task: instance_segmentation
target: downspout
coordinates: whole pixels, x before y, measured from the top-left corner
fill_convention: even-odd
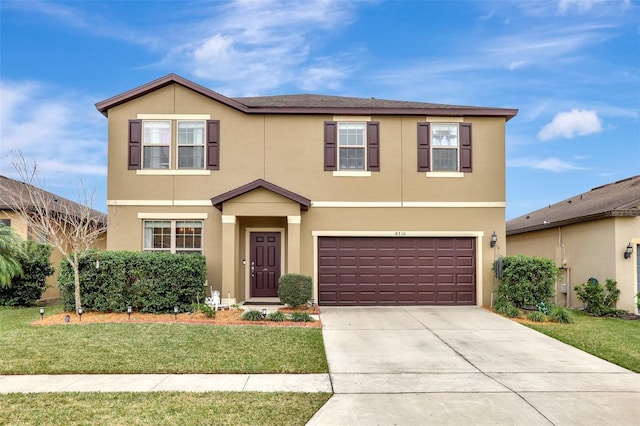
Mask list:
[[[562,236],[562,227],[558,227],[558,233],[559,245],[562,249],[561,258],[561,268],[563,271],[563,280],[566,286],[565,301],[565,307],[569,307],[569,294],[570,288],[568,281],[568,271],[566,268],[567,261],[566,260],[566,249],[563,243]],[[557,304],[557,291],[556,293],[556,306]]]

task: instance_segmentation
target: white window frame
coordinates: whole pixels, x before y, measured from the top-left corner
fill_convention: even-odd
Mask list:
[[[440,174],[447,173],[456,173],[460,172],[460,132],[459,123],[445,122],[431,122],[430,136],[430,162],[431,160],[430,168],[431,172]],[[434,151],[438,149],[441,150],[456,150],[456,169],[435,169],[435,156]],[[434,136],[435,132],[438,127],[445,127],[443,126],[455,127],[456,143],[455,147],[448,145],[436,145]]]
[[[172,120],[168,120],[164,119],[163,120],[157,119],[159,120],[143,120],[142,123],[142,161],[141,165],[142,169],[151,170],[170,170],[171,168],[172,157],[171,153],[172,151],[173,131],[173,127]],[[169,123],[169,139],[168,144],[162,144],[150,143],[146,142],[145,123]],[[167,146],[168,158],[167,167],[145,167],[145,147],[163,147]]]
[[[206,145],[207,131],[206,120],[186,119],[184,120],[176,120],[176,133],[175,137],[176,145],[176,170],[205,170],[207,162],[206,155]],[[202,126],[202,144],[180,144],[180,123],[200,123]],[[180,147],[188,147],[192,148],[201,147],[202,149],[202,167],[180,167]]]
[[[204,221],[197,219],[169,219],[159,218],[157,219],[144,219],[142,222],[142,250],[145,252],[169,252],[174,254],[177,253],[187,253],[189,252],[204,255]],[[168,222],[170,225],[170,247],[166,248],[145,247],[147,242],[145,237],[146,229],[146,224],[149,222]],[[200,248],[181,248],[177,247],[177,225],[181,222],[200,222]],[[153,241],[151,241],[151,245],[153,245]]]
[[[367,121],[338,121],[337,124],[338,127],[337,132],[337,171],[345,173],[358,173],[367,172]],[[354,145],[341,145],[341,127],[346,125],[357,125],[363,127],[363,142],[362,146]],[[363,150],[363,168],[341,168],[341,148],[347,148],[355,148]]]

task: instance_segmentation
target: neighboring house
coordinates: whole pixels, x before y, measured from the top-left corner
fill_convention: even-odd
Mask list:
[[[603,285],[607,278],[615,279],[621,292],[617,308],[637,313],[635,297],[640,288],[640,175],[596,188],[563,201],[514,219],[507,222],[507,254],[512,255],[520,254],[554,259],[563,274],[557,289],[559,304],[582,308],[582,302],[577,299],[574,287],[594,277]]]
[[[19,207],[20,194],[25,194],[25,183],[0,175],[0,224],[12,227],[19,236],[24,239],[36,240],[38,243],[44,244],[49,242],[48,236],[39,234],[29,227],[15,210]],[[57,281],[59,273],[59,266],[63,256],[61,252],[54,247],[50,259],[52,265],[55,269],[55,273],[47,278],[47,288],[42,296],[43,300],[57,299],[61,296]],[[52,202],[61,206],[57,211],[75,211],[81,207],[78,204],[72,201],[38,188],[34,189],[44,195],[43,199],[48,199]],[[94,243],[95,248],[103,251],[106,246],[106,235]],[[106,215],[97,211],[93,211],[92,217],[102,218],[103,223],[106,223]]]
[[[489,305],[493,278],[491,268],[496,249],[488,241],[494,232],[502,243],[505,237],[505,124],[518,110],[316,95],[296,95],[241,98],[229,98],[171,73],[159,79],[96,104],[96,108],[108,118],[108,213],[118,217],[109,230],[107,249],[204,254],[207,259],[207,286],[220,291],[223,301],[277,301],[277,282],[282,273],[300,273],[314,277],[314,300],[321,305]]]

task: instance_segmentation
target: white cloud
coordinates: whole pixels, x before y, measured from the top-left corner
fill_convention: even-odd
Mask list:
[[[602,123],[595,110],[572,109],[571,111],[558,113],[551,122],[543,127],[537,135],[540,140],[547,140],[559,137],[570,138],[577,136],[584,136],[602,131]]]
[[[29,164],[36,162],[49,181],[64,183],[87,176],[106,176],[106,156],[106,119],[103,123],[95,120],[96,113],[90,100],[80,95],[66,92],[58,93],[52,88],[36,82],[8,81],[3,79],[0,83],[0,139],[2,143],[0,147],[0,169],[3,174],[13,176],[15,172],[12,161],[19,150],[23,155]]]
[[[519,158],[506,161],[508,167],[522,167],[557,172],[563,172],[571,170],[580,170],[585,169],[574,164],[560,159],[556,157],[551,157],[542,159],[536,158]]]
[[[184,70],[202,79],[216,81],[218,90],[224,90],[227,96],[264,94],[283,84],[294,83],[306,88],[320,87],[325,84],[338,85],[347,75],[348,65],[318,65],[312,56],[323,48],[334,27],[347,27],[354,19],[352,7],[348,2],[323,0],[302,2],[280,1],[238,1],[215,6],[203,13],[197,22],[190,22],[190,29],[176,29],[173,33],[186,34],[182,40],[166,40],[167,45],[172,45],[161,64],[165,67]]]

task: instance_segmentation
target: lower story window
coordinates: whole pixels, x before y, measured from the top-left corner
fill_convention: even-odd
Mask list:
[[[144,220],[144,251],[168,251],[172,253],[195,253],[202,254],[202,221],[182,220]]]

